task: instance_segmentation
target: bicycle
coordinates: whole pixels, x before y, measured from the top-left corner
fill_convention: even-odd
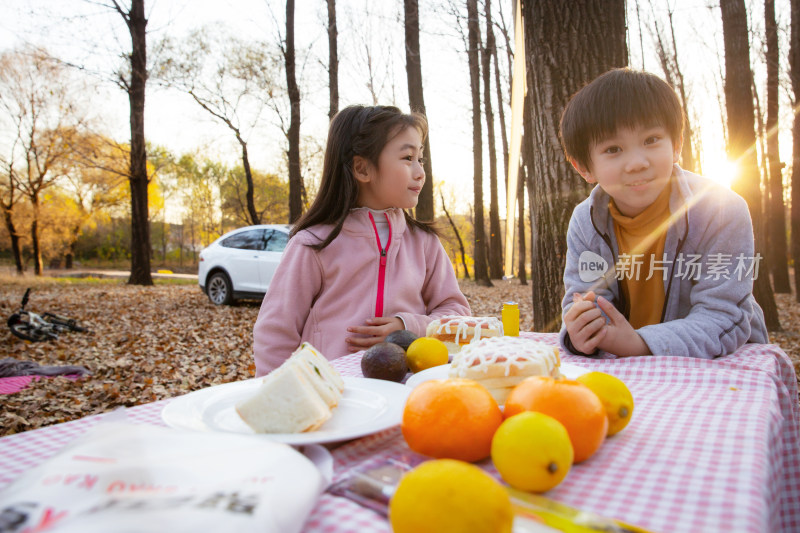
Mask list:
[[[31,290],[29,287],[23,296],[19,310],[8,318],[7,324],[13,335],[25,340],[36,342],[58,339],[59,334],[65,332],[88,332],[88,329],[79,325],[76,320],[49,312],[40,314],[24,309],[28,302]]]

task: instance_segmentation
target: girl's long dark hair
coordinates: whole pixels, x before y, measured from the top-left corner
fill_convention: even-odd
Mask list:
[[[418,113],[404,114],[395,106],[369,106],[353,105],[345,108],[335,115],[330,124],[319,191],[313,203],[292,228],[290,235],[294,236],[299,231],[318,224],[333,224],[334,228],[327,237],[319,243],[308,246],[318,250],[323,249],[337,237],[350,210],[356,206],[358,194],[358,185],[353,173],[353,158],[357,155],[363,157],[377,167],[380,153],[393,136],[398,134],[408,127],[415,127],[424,139],[428,131],[427,121],[423,115]],[[403,211],[407,224],[412,230],[416,228],[429,233],[436,233],[432,225],[412,218],[407,212]]]

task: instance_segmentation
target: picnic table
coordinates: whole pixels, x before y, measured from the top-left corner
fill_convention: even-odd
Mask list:
[[[657,356],[617,359],[593,359],[564,355],[563,361],[616,375],[628,385],[636,400],[633,418],[625,430],[607,440],[592,458],[573,467],[563,483],[545,495],[560,502],[657,532],[800,532],[800,423],[797,382],[793,366],[784,352],[776,345],[748,345],[729,356],[712,360]],[[0,438],[0,491],[28,469],[39,465],[99,422],[103,414]],[[310,532],[390,532],[386,518],[346,498],[323,493],[303,529]],[[410,454],[398,426],[332,448],[335,484],[354,469]],[[126,409],[130,422],[163,425],[160,412],[170,399]],[[339,358],[333,363],[343,376],[360,376],[360,353]],[[556,345],[556,334],[521,333],[525,337]],[[497,476],[489,459],[476,464]]]

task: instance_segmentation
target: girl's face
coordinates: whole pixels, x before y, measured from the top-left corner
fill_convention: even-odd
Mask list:
[[[419,195],[425,180],[425,174],[422,166],[423,160],[422,156],[423,148],[420,132],[415,127],[407,127],[392,138],[384,147],[379,156],[377,167],[364,159],[357,156],[354,161],[355,174],[359,186],[358,207],[368,207],[375,210],[381,210],[393,207],[404,209],[414,208],[417,204]]]

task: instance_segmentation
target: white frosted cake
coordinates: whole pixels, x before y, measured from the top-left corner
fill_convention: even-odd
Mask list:
[[[543,376],[560,377],[560,355],[557,347],[521,337],[503,337],[486,338],[464,347],[453,359],[449,372],[449,376],[476,380],[486,387],[499,404],[503,404],[510,391],[524,379],[531,376]]]
[[[337,406],[344,389],[344,383],[340,375],[320,353],[308,343],[303,343],[282,365],[263,378],[261,383],[254,395],[238,403],[235,408],[240,417],[257,433],[295,433],[315,430],[332,417],[332,409]]]
[[[447,347],[451,355],[459,352],[463,346],[476,342],[484,338],[502,336],[503,332],[502,322],[494,317],[477,317],[452,315],[454,316],[444,316],[429,323],[426,332],[426,336],[441,340]]]

